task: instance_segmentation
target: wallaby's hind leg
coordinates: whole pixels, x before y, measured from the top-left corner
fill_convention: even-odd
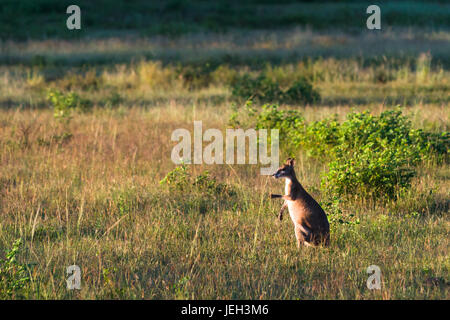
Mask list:
[[[308,242],[304,241],[303,244],[307,247],[313,247],[313,245],[312,245]]]
[[[312,232],[311,231],[308,227],[300,225],[301,224],[296,224],[295,227],[295,233],[297,240],[297,247],[300,248],[302,244],[303,245],[307,246],[311,246],[311,244],[309,243],[311,236]]]
[[[297,241],[297,248],[300,248],[305,240],[304,235],[303,233],[300,225],[295,225],[295,234]]]

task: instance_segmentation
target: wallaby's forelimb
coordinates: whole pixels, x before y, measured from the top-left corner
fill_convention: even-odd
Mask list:
[[[281,222],[282,221],[283,215],[283,213],[287,206],[287,204],[288,203],[284,202],[279,212],[278,218]]]
[[[293,198],[289,195],[284,195],[274,194],[270,194],[271,199],[277,198],[281,198],[285,200],[296,200]]]

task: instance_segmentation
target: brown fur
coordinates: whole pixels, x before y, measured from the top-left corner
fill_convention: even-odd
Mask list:
[[[278,171],[272,175],[276,178],[286,178],[285,195],[278,195],[272,194],[270,198],[283,198],[284,202],[279,213],[279,219],[282,220],[283,212],[287,206],[291,218],[294,224],[298,248],[302,245],[317,245],[322,244],[328,247],[329,243],[329,223],[326,215],[324,211],[311,195],[309,195],[299,182],[296,177],[294,169],[294,159],[289,158],[284,165],[277,170]]]

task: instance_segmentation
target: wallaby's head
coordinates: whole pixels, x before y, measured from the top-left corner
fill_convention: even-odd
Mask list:
[[[275,178],[283,178],[283,177],[287,178],[291,178],[295,177],[294,167],[295,161],[293,158],[288,158],[283,166],[280,167],[272,176]]]

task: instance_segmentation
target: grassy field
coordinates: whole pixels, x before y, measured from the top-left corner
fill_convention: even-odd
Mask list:
[[[308,124],[335,115],[342,122],[350,112],[370,111],[375,116],[398,105],[414,128],[440,134],[449,130],[450,74],[448,19],[438,20],[449,11],[434,8],[447,5],[436,2],[420,12],[429,12],[439,28],[410,27],[407,20],[381,33],[353,32],[350,25],[335,31],[327,31],[311,22],[312,28],[286,26],[282,29],[260,30],[257,23],[251,27],[222,22],[231,29],[219,34],[208,32],[208,23],[200,19],[189,34],[167,34],[160,30],[142,34],[148,25],[130,25],[131,31],[113,33],[100,23],[95,37],[41,39],[37,36],[24,40],[22,31],[0,43],[0,293],[3,299],[449,299],[449,235],[450,171],[447,158],[421,160],[409,187],[394,197],[384,196],[372,197],[331,195],[320,183],[330,167],[301,148],[294,151],[281,144],[281,161],[291,154],[297,159],[296,170],[300,182],[323,206],[330,220],[331,244],[329,248],[297,248],[292,223],[288,218],[279,223],[277,216],[281,203],[268,199],[268,194],[282,192],[283,184],[279,181],[259,174],[259,165],[188,165],[187,174],[193,179],[208,174],[214,191],[189,184],[182,191],[159,182],[176,167],[169,158],[176,143],[169,139],[174,129],[185,128],[193,132],[193,120],[203,120],[203,128],[216,128],[223,131],[231,125],[233,117],[243,117],[245,98],[235,95],[236,79],[246,75],[253,77],[263,74],[282,88],[287,88],[301,76],[307,78],[321,97],[312,103],[279,102],[280,110],[297,110]],[[66,286],[66,267],[74,264],[81,267],[81,290],[68,290]],[[381,267],[382,290],[369,290],[366,284],[370,264]],[[74,110],[64,110],[65,100],[71,97],[77,101]],[[38,5],[28,17],[35,20],[41,13]],[[252,106],[258,111],[265,101],[254,101]],[[221,13],[221,7],[211,9],[205,2],[203,9]],[[291,4],[284,4],[280,10],[289,13]],[[2,26],[1,32],[15,25],[11,22]],[[175,10],[185,2],[174,1]],[[11,251],[17,238],[22,243]]]

